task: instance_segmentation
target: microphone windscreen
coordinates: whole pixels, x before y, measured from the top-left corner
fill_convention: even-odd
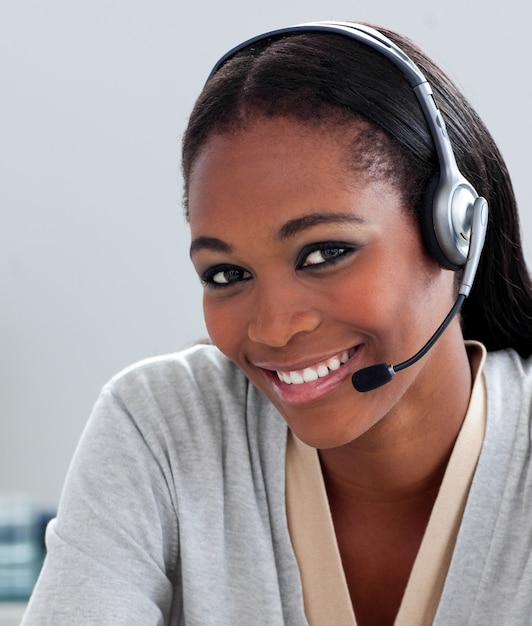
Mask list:
[[[361,369],[353,374],[352,379],[352,383],[355,389],[360,392],[366,392],[377,388],[389,382],[395,374],[393,366],[382,363]]]

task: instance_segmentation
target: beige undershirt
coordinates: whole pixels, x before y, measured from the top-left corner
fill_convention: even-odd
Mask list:
[[[357,626],[341,561],[317,450],[306,445],[289,432],[286,456],[286,501],[289,530],[301,575],[306,616],[310,626],[333,624],[337,626]],[[482,370],[486,354],[485,347],[475,342],[467,342],[471,365],[475,377],[468,410],[453,450],[395,621],[395,626],[426,626],[432,623],[440,599],[470,486],[483,442],[486,416],[486,393]]]

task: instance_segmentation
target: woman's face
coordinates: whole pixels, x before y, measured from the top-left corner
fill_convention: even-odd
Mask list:
[[[295,433],[308,444],[320,448],[339,446],[353,441],[395,413],[403,420],[430,398],[430,389],[441,380],[440,363],[452,350],[443,337],[420,363],[398,374],[387,386],[363,394],[352,389],[351,374],[364,367],[381,362],[396,364],[412,356],[434,332],[452,305],[453,273],[443,270],[425,254],[414,219],[401,206],[401,197],[391,185],[348,169],[347,149],[355,131],[326,131],[291,120],[279,118],[258,121],[248,128],[231,134],[213,135],[201,151],[191,171],[188,198],[192,241],[191,259],[204,285],[204,310],[207,328],[213,341],[277,407]]]

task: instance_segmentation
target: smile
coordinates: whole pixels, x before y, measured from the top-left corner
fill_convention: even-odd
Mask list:
[[[319,379],[324,378],[336,371],[344,364],[345,364],[354,353],[355,349],[346,350],[326,360],[300,370],[284,371],[275,371],[280,381],[288,385],[300,385],[305,383],[314,382]]]

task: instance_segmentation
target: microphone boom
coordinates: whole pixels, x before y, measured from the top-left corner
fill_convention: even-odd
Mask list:
[[[354,388],[360,392],[366,392],[377,388],[391,381],[396,372],[400,371],[409,367],[422,358],[433,346],[461,308],[467,295],[460,293],[452,308],[442,323],[426,344],[413,356],[405,361],[394,366],[389,364],[381,363],[364,368],[354,373],[352,377],[352,383]]]

